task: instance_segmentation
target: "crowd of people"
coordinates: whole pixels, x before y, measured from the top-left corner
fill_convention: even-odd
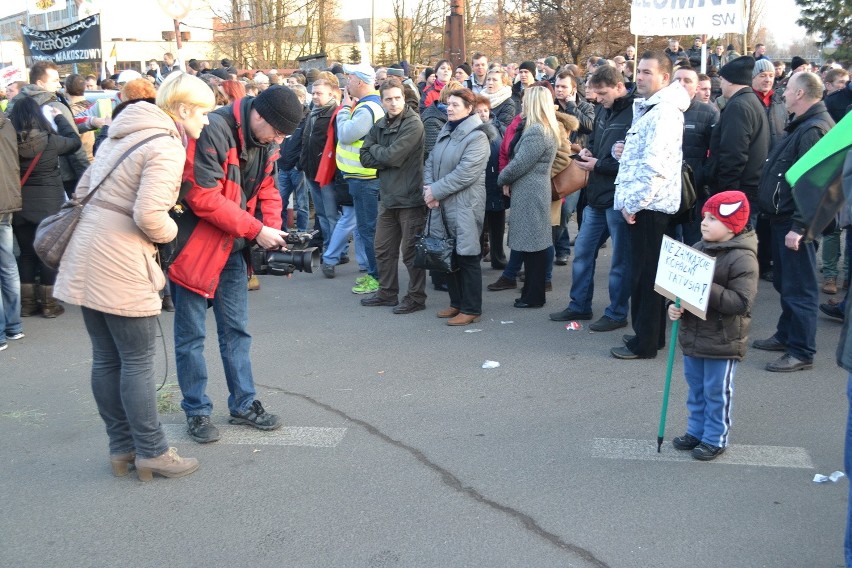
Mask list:
[[[844,320],[845,300],[820,303],[820,291],[833,296],[849,289],[850,234],[841,255],[842,232],[852,221],[843,214],[823,232],[819,252],[785,177],[786,171],[840,121],[852,106],[849,72],[833,62],[817,69],[801,58],[772,62],[759,44],[750,56],[720,45],[708,51],[703,74],[701,39],[686,51],[673,39],[665,51],[626,52],[613,58],[589,57],[582,68],[550,56],[503,66],[476,52],[468,65],[442,60],[418,73],[406,63],[378,68],[362,63],[284,74],[275,70],[240,72],[225,58],[215,70],[192,59],[184,71],[169,53],[142,73],[125,70],[109,81],[71,74],[61,82],[56,64],[38,61],[30,70],[29,83],[6,85],[6,113],[0,116],[4,170],[0,195],[0,269],[5,333],[0,350],[24,336],[23,317],[61,317],[64,303],[80,305],[93,347],[92,389],[109,436],[110,460],[117,476],[134,464],[141,478],[187,475],[199,465],[168,447],[152,404],[154,320],[162,308],[173,312],[177,372],[190,436],[200,444],[219,440],[206,390],[205,313],[212,305],[228,389],[230,421],[269,431],[282,425],[256,398],[249,354],[248,291],[260,287],[247,262],[249,248],[281,249],[288,232],[313,230],[322,255],[321,278],[335,278],[353,254],[361,272],[351,287],[363,307],[386,307],[399,316],[425,310],[428,296],[438,297],[436,315],[451,326],[466,326],[481,319],[483,293],[522,288],[514,308],[533,309],[545,306],[554,269],[571,264],[569,304],[548,316],[553,321],[588,321],[596,333],[633,327],[609,352],[618,360],[651,359],[665,346],[666,317],[684,320],[680,337],[689,392],[687,430],[672,443],[700,460],[713,460],[727,448],[735,365],[745,354],[758,277],[773,281],[782,309],[774,335],[751,342],[752,347],[780,353],[765,369],[787,373],[814,367],[817,313]],[[663,235],[681,240],[718,259],[706,322],[671,304],[653,288]],[[32,245],[38,224],[67,200],[94,192],[57,272],[40,261]],[[428,273],[415,263],[415,236],[427,233],[453,240],[453,271]],[[592,308],[597,254],[611,246],[607,306],[596,320]],[[570,168],[585,176],[581,186],[560,195],[555,180]],[[86,90],[117,88],[116,100],[87,99]],[[166,264],[154,244],[171,242],[173,253]],[[400,291],[399,257],[408,273],[407,290]],[[695,188],[695,204],[684,208],[685,186]],[[483,262],[496,272],[494,282],[484,285]],[[579,231],[572,240],[567,227],[576,214]]]

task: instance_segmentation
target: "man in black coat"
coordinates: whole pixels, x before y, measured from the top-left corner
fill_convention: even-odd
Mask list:
[[[380,205],[376,222],[375,251],[378,273],[379,289],[373,296],[361,300],[362,306],[393,306],[394,314],[408,314],[425,309],[425,293],[426,275],[424,270],[414,267],[414,236],[424,230],[427,211],[423,198],[423,166],[424,128],[418,114],[406,105],[403,86],[397,77],[391,77],[380,86],[382,105],[386,113],[368,133],[360,150],[360,159],[362,166],[377,169],[380,188]],[[401,245],[403,260],[409,275],[408,290],[401,303],[397,300],[399,291],[398,270],[399,253]]]
[[[711,137],[710,154],[705,169],[705,178],[710,184],[711,194],[729,190],[739,190],[746,194],[750,201],[752,226],[756,225],[757,209],[757,186],[769,148],[769,127],[764,109],[751,87],[753,70],[756,62],[751,56],[742,56],[725,65],[720,71],[723,95],[727,101]]]
[[[775,334],[768,339],[755,341],[753,345],[756,349],[784,352],[779,359],[766,365],[766,369],[773,372],[788,372],[812,368],[816,345],[816,326],[819,297],[816,269],[815,248],[813,242],[802,240],[807,228],[804,220],[794,201],[791,188],[785,177],[787,170],[820,140],[835,125],[822,100],[822,82],[817,75],[807,72],[800,72],[791,77],[784,95],[786,109],[794,115],[786,129],[786,136],[774,149],[766,162],[759,184],[759,203],[761,212],[769,216],[771,227],[771,241],[774,270],[773,285],[780,295],[782,311]]]

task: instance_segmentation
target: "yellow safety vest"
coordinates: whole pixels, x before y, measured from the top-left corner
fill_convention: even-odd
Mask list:
[[[338,169],[343,173],[344,178],[367,179],[375,179],[377,176],[377,170],[372,168],[366,168],[361,165],[360,158],[360,149],[363,145],[364,139],[362,138],[348,144],[338,141],[336,149],[336,162]],[[384,110],[380,104],[371,98],[365,97],[354,106],[348,118],[350,121],[359,107],[366,106],[371,109],[375,125],[384,115]],[[371,93],[372,96],[377,93]]]

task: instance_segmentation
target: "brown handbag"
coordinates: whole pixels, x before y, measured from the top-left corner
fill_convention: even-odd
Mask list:
[[[551,195],[552,201],[556,201],[574,193],[587,185],[588,181],[588,173],[577,166],[576,161],[572,159],[566,168],[551,178]]]

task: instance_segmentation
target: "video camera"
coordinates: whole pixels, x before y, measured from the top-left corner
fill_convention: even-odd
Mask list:
[[[308,246],[319,231],[311,231],[309,232],[298,232],[290,233],[285,239],[286,243],[293,246],[288,250],[267,250],[257,246],[253,247],[251,251],[251,261],[254,274],[261,275],[270,274],[280,276],[288,275],[296,271],[311,273],[319,266],[320,254],[318,248]]]

